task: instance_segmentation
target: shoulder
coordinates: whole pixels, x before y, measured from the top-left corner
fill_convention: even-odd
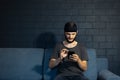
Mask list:
[[[84,44],[80,43],[78,43],[78,46],[81,47],[85,47]]]
[[[88,49],[83,45],[85,44],[79,43],[78,44],[78,48],[83,51],[86,51]]]

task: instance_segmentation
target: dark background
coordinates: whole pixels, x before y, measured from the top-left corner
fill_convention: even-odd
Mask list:
[[[120,35],[119,37],[120,31],[120,0],[0,0],[0,47],[3,48],[10,47],[10,48],[14,47],[21,48],[38,48],[38,47],[43,44],[39,44],[39,39],[41,39],[41,34],[49,34],[58,41],[60,41],[64,39],[63,34],[63,30],[64,24],[68,21],[74,21],[77,23],[79,30],[79,34],[77,38],[78,41],[82,43],[88,48],[95,48],[97,52],[97,57],[107,57],[109,61],[109,69],[113,72],[119,75],[120,75],[120,46]],[[52,38],[48,37],[49,41]]]

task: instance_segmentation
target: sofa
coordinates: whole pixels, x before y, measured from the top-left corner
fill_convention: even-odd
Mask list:
[[[48,66],[49,61],[51,53],[52,53],[52,48],[48,49],[38,48],[0,48],[0,80],[53,80],[56,74],[56,69],[51,70]],[[89,59],[88,64],[88,70],[85,72],[84,73],[89,79],[90,80],[120,80],[120,76],[117,75],[113,73],[108,70],[108,63],[107,58],[96,58],[96,53],[95,49],[87,49]]]

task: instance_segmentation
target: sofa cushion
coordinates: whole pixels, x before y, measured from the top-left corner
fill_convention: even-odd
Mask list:
[[[41,69],[42,61],[43,53],[43,49],[27,48],[0,48],[0,80],[39,80],[41,77]]]
[[[97,80],[97,71],[96,58],[96,53],[95,49],[87,49],[89,61],[88,59],[88,68],[86,72],[85,70],[85,76],[90,80]]]

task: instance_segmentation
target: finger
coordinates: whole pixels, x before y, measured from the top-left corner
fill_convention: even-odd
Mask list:
[[[73,55],[70,56],[75,57],[76,55],[71,54]]]
[[[68,50],[66,49],[62,49],[61,52],[68,53]]]
[[[79,56],[76,54],[71,54],[74,56]]]
[[[70,60],[74,61],[78,61],[77,60],[76,58],[70,58]]]
[[[73,54],[74,57],[80,57],[76,54]]]

